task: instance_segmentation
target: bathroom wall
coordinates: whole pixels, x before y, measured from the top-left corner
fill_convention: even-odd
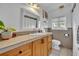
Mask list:
[[[57,39],[57,40],[61,41],[61,45],[67,48],[72,48],[73,42],[73,38],[72,33],[73,35],[72,30],[72,28],[68,28],[68,30],[52,30],[53,35],[53,39]],[[65,37],[65,33],[66,34],[70,35],[67,37]]]
[[[70,12],[66,13],[64,16],[68,17],[67,18],[66,21],[66,25],[68,29],[66,30],[52,30],[54,29],[50,30],[48,31],[51,31],[53,34],[53,38],[61,41],[62,45],[67,48],[72,48],[73,42],[73,37],[72,33],[73,35],[72,26],[72,13]],[[50,20],[48,26],[49,24],[49,28],[52,28],[52,20],[51,22],[52,17],[50,17]],[[69,37],[65,37],[64,35],[65,33],[69,34]]]
[[[19,29],[19,25],[20,15],[20,4],[12,3],[14,4],[9,3],[11,4],[7,3],[0,3],[0,20],[2,20],[7,26],[11,26],[17,28],[15,29]]]
[[[22,19],[21,16],[22,16],[21,13],[22,15],[21,10],[23,8],[28,12],[30,12],[30,14],[34,15],[32,14],[38,15],[38,13],[34,10],[26,5],[21,3],[0,3],[0,20],[1,20],[8,26],[14,27],[18,30],[19,30],[23,29],[21,27],[21,23],[20,23]]]
[[[66,17],[66,26],[67,26],[67,28],[71,28],[72,27],[72,13],[70,11],[67,12],[61,16],[60,17],[65,16]],[[49,23],[48,23],[49,27],[52,27],[52,20],[53,20],[53,18],[56,18],[52,16],[52,17],[49,15],[49,20],[48,19]],[[56,16],[57,17],[57,16]],[[58,16],[59,17],[59,16]]]

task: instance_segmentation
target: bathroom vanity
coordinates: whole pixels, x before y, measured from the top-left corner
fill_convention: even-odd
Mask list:
[[[8,39],[10,40],[1,41],[0,44],[0,56],[45,56],[49,55],[52,51],[52,35],[51,37],[52,33],[48,32],[44,32],[46,33],[39,33],[31,34],[20,36],[14,38]]]

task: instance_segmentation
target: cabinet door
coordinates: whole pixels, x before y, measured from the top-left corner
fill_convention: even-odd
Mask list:
[[[41,55],[43,56],[47,56],[48,55],[47,44],[47,37],[43,37],[45,38],[41,39]]]
[[[52,42],[51,42],[49,43],[48,44],[48,56],[52,51]]]
[[[48,43],[48,37],[45,37],[44,40],[45,40],[44,51],[44,56],[47,56],[48,54],[48,45],[47,47]]]
[[[48,54],[48,48],[47,41],[48,41],[47,37],[44,37],[44,38],[37,40],[33,42],[33,56],[47,56]]]
[[[52,51],[52,36],[50,36],[52,35],[48,36],[48,56]]]
[[[40,39],[33,42],[33,56],[40,56],[41,54],[41,40]]]
[[[44,46],[43,49],[43,56],[47,56],[48,54],[47,46]]]

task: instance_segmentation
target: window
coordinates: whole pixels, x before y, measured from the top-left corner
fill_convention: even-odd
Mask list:
[[[67,29],[66,26],[66,17],[59,17],[61,18],[56,18],[52,19],[52,29],[65,29],[63,30]]]

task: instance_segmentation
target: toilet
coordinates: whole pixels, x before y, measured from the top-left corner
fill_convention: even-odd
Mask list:
[[[52,41],[52,48],[57,49],[55,50],[60,50],[59,44],[60,46],[61,44],[62,43],[58,40],[54,39]]]

